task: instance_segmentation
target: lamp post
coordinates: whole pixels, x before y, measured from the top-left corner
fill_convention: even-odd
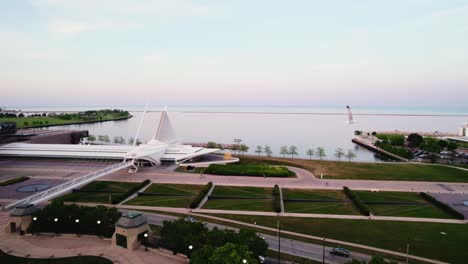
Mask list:
[[[143,235],[145,238],[144,240],[143,238],[143,242],[145,245],[145,251],[148,251],[148,233],[146,233]]]
[[[243,140],[239,139],[234,139],[234,141],[237,145],[237,150],[239,155],[240,149],[240,142]]]
[[[277,227],[278,243],[278,248],[277,263],[279,264],[280,262],[280,221],[278,218],[277,223]]]
[[[189,257],[190,259],[191,255],[193,247],[194,246],[190,245],[188,246],[189,252]]]
[[[247,262],[246,258],[245,260],[244,258],[242,261],[243,264],[246,264]]]
[[[98,225],[102,223],[101,222],[100,220],[96,220],[98,221],[96,222]]]
[[[323,242],[323,250],[322,254],[323,252],[322,263],[325,264],[325,245],[326,239],[324,235]]]

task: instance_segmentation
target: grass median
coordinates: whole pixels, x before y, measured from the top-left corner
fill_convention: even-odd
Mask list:
[[[174,184],[151,184],[143,193],[143,194],[127,202],[126,205],[149,206],[169,207],[186,208],[188,207],[195,196],[203,189],[203,185],[196,185]]]
[[[252,211],[261,211],[270,212],[274,211],[272,193],[272,188],[245,187],[237,186],[216,186],[208,200],[203,207],[203,209],[231,210]]]
[[[315,190],[293,189],[283,189],[283,195],[285,210],[285,212],[292,213],[330,214],[358,215],[359,211],[355,207],[351,201],[347,198],[343,191],[339,190]]]

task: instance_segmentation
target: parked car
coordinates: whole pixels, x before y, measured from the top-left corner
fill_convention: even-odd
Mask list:
[[[330,254],[335,255],[347,257],[350,257],[350,252],[347,250],[343,248],[333,248],[330,252]]]
[[[260,263],[265,263],[266,260],[265,257],[261,256],[258,256],[259,262]]]
[[[187,222],[192,222],[192,223],[197,221],[193,218],[189,216],[187,216],[187,218],[186,216],[184,220]]]

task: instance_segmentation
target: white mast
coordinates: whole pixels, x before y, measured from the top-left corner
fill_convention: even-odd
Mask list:
[[[141,120],[134,139],[133,146],[136,146],[140,132],[143,124],[144,118],[148,108],[148,103],[147,103],[143,112]]]

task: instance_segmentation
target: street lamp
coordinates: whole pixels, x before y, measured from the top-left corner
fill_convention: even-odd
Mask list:
[[[191,245],[189,245],[188,249],[191,250],[193,249],[193,246]]]
[[[37,217],[33,217],[33,221],[36,221],[37,219]]]
[[[99,219],[97,222],[98,225],[102,223],[101,222]]]
[[[58,222],[58,218],[54,218],[54,222]]]
[[[248,260],[244,259],[241,261],[245,264],[248,262],[246,261]]]
[[[76,223],[80,223],[78,222],[81,220],[77,219],[75,221]]]

